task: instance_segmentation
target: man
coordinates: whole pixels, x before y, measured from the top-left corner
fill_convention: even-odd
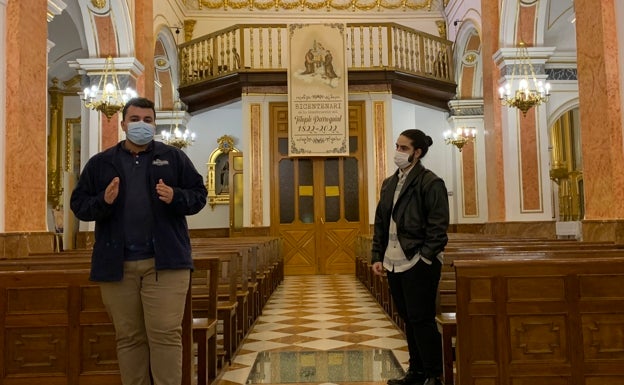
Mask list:
[[[419,129],[405,130],[397,139],[394,160],[399,169],[382,183],[379,203],[376,210],[372,251],[372,269],[375,274],[381,275],[386,268],[391,295],[400,316],[405,322],[405,330],[409,353],[409,367],[404,377],[387,381],[389,385],[441,385],[442,363],[441,338],[435,322],[437,288],[441,272],[443,250],[448,240],[447,233],[449,214],[447,191],[443,180],[424,167],[420,159],[425,156],[433,140]]]
[[[123,108],[121,125],[127,139],[92,157],[85,166],[71,198],[71,209],[81,221],[95,221],[95,242],[93,250],[90,279],[99,282],[103,301],[116,329],[117,353],[123,385],[151,385],[150,374],[154,385],[180,385],[182,374],[182,321],[192,265],[190,241],[185,216],[197,213],[205,206],[207,193],[202,179],[187,156],[178,149],[153,140],[155,129],[155,111],[153,102],[144,98],[133,98]]]

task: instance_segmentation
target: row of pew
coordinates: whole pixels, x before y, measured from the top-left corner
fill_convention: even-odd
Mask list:
[[[88,281],[91,250],[84,249],[53,253],[43,253],[13,258],[0,258],[0,345],[0,384],[7,385],[32,383],[109,385],[121,384],[117,362],[114,328],[102,303],[97,283]],[[187,298],[183,326],[183,385],[207,385],[214,382],[235,356],[241,342],[261,313],[263,307],[273,292],[283,280],[283,266],[281,240],[275,237],[242,237],[238,238],[192,238],[194,269]]]
[[[574,347],[566,346],[565,352],[550,348],[530,349],[526,345],[540,345],[540,339],[553,339],[571,341],[570,323],[573,318],[582,318],[580,313],[570,314],[570,303],[582,297],[577,290],[576,295],[568,293],[573,282],[580,285],[578,272],[589,271],[598,276],[611,270],[613,276],[602,279],[603,287],[593,281],[591,298],[603,300],[602,295],[609,297],[608,290],[613,291],[613,277],[622,277],[624,249],[617,244],[552,239],[496,237],[480,235],[451,233],[445,250],[438,296],[436,321],[442,336],[445,385],[456,383],[463,385],[484,382],[490,383],[573,384],[585,384],[572,373],[580,367],[591,367],[588,376],[600,379],[600,383],[624,383],[624,370],[614,374],[610,364],[599,365],[580,362],[571,366],[571,361],[583,361],[574,355]],[[375,276],[370,269],[371,236],[359,237],[356,247],[356,276],[370,291],[384,310],[400,329],[405,330],[403,323],[394,308],[385,276]],[[624,333],[624,307],[614,315],[605,316],[612,322],[616,319],[623,322],[617,327],[602,327],[601,338],[620,340]],[[551,314],[542,307],[557,302],[547,294],[556,288],[561,290],[555,297],[569,296],[556,314]],[[552,327],[567,331],[548,334],[535,325],[545,328]],[[550,371],[563,356],[567,362],[562,369],[560,364],[557,372]],[[561,320],[557,315],[564,313],[565,326],[551,326]],[[624,349],[619,349],[618,362],[624,364]],[[508,311],[522,306],[523,312]],[[621,305],[623,297],[613,302]],[[592,318],[583,314],[586,323]],[[532,343],[519,342],[523,337]],[[464,282],[462,274],[470,275]],[[484,340],[494,340],[489,346]],[[552,380],[558,376],[565,379]],[[578,271],[570,270],[573,265]]]

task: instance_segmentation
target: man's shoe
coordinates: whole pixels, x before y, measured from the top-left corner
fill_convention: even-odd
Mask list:
[[[416,372],[408,369],[404,376],[400,378],[390,379],[387,382],[388,385],[422,385],[426,378],[423,373]]]
[[[442,385],[442,381],[437,377],[430,377],[432,378],[427,378],[423,383],[423,385]]]

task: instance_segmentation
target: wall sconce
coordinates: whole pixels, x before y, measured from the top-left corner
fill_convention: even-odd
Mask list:
[[[467,143],[472,142],[476,139],[476,129],[463,128],[459,127],[454,131],[448,130],[444,133],[445,143],[449,145],[455,145],[461,153],[462,149]]]

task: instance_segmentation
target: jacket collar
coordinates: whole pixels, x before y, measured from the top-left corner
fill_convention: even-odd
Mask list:
[[[399,200],[403,194],[404,194],[408,186],[412,184],[415,179],[425,171],[425,167],[423,166],[421,161],[419,160],[408,173],[398,198]],[[398,168],[393,177],[393,178],[391,187],[395,189],[398,183],[400,170]]]

